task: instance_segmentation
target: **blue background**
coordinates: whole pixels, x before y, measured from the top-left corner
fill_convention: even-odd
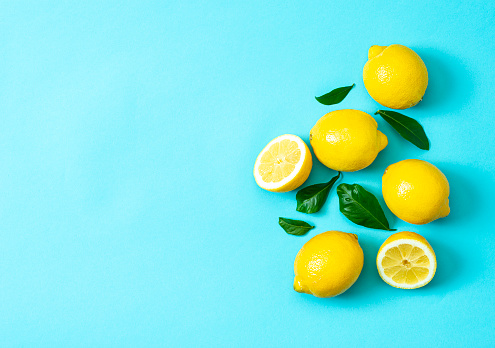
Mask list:
[[[241,2],[237,1],[78,1],[1,1],[0,6],[0,285],[0,346],[394,346],[495,346],[495,242],[493,237],[494,177],[495,3],[491,1],[458,2],[402,1]],[[378,196],[394,229],[415,231],[428,238],[438,257],[438,273],[428,286],[411,292],[392,288],[379,279],[374,260],[379,246],[391,233],[353,225],[339,213],[335,190],[320,213],[308,216],[295,211],[295,192],[276,194],[260,190],[251,174],[257,154],[272,138],[285,133],[297,134],[309,143],[309,130],[324,113],[343,108],[354,108],[371,113],[382,107],[370,98],[362,84],[362,71],[370,45],[406,44],[421,55],[429,71],[430,82],[423,102],[403,113],[422,122],[431,142],[431,151],[423,152],[401,138],[379,117],[379,128],[389,137],[389,145],[368,169],[344,175],[343,182],[360,184]],[[292,291],[294,258],[301,246],[315,234],[333,229],[357,233],[366,258],[361,276],[350,290],[336,298],[320,299]],[[445,173],[451,185],[451,213],[448,217],[420,227],[395,219],[381,199],[381,176],[387,165],[409,157],[431,161]],[[289,236],[278,225],[278,216],[303,219],[318,226],[304,237]],[[353,82],[357,85],[340,105],[322,106],[313,97]],[[316,162],[306,185],[326,181],[336,173]]]

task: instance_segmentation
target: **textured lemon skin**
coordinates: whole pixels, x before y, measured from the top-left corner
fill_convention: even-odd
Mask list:
[[[294,290],[298,292],[311,294],[317,297],[331,297],[336,296],[344,292],[353,285],[358,278],[363,267],[364,256],[356,235],[337,231],[328,231],[315,236],[311,239],[301,248],[296,257],[294,264],[294,270],[295,274],[294,283]]]
[[[388,143],[387,137],[377,129],[377,123],[373,117],[366,113],[358,110],[348,109],[332,111],[320,118],[310,132],[310,141],[316,157],[326,166],[337,171],[352,172],[362,169],[370,165],[375,159],[380,151],[386,147]]]
[[[311,153],[308,147],[304,141],[300,140],[303,145],[304,143],[304,150],[305,154],[303,163],[299,171],[294,178],[285,184],[279,187],[275,188],[269,188],[264,185],[263,182],[259,181],[256,175],[256,164],[262,155],[265,150],[269,147],[271,143],[281,137],[286,136],[284,135],[276,138],[269,142],[257,157],[253,171],[254,178],[259,187],[268,191],[273,192],[286,192],[291,191],[299,187],[306,181],[309,176],[312,169],[313,162]]]
[[[427,285],[433,278],[436,272],[436,256],[433,249],[426,239],[422,236],[416,233],[407,231],[402,231],[404,232],[399,232],[392,235],[388,238],[385,241],[381,246],[377,254],[376,264],[379,269],[379,263],[378,259],[381,252],[387,245],[397,240],[407,239],[410,240],[415,240],[425,245],[430,251],[434,258],[434,259],[429,261],[433,262],[435,265],[431,279],[426,283],[419,286],[407,288],[408,289],[415,289]],[[405,289],[403,287],[388,283],[386,279],[382,276],[380,272],[378,272],[383,281],[392,286],[398,288]]]
[[[426,66],[420,56],[408,47],[401,45],[395,44],[388,46],[373,46],[369,49],[368,56],[368,60],[363,69],[363,81],[368,92],[373,99],[382,105],[394,109],[405,109],[413,106],[420,102],[424,95],[428,84],[428,74]]]
[[[385,202],[388,207],[396,216],[405,221],[414,224],[425,224],[435,220],[446,216],[450,213],[449,200],[449,184],[444,174],[435,166],[425,161],[414,159],[407,159],[388,166],[382,178],[382,191]]]

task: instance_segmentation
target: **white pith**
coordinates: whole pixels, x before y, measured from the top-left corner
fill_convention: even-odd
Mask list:
[[[428,283],[433,277],[435,273],[436,269],[436,260],[435,256],[428,247],[428,246],[418,241],[410,239],[401,239],[392,242],[385,246],[380,252],[377,257],[377,266],[380,276],[388,283],[393,286],[400,288],[407,289],[418,288]],[[415,284],[399,283],[396,282],[386,275],[382,266],[382,261],[385,256],[387,251],[392,248],[397,247],[402,244],[408,244],[413,246],[422,249],[430,261],[430,266],[424,268],[428,268],[429,273],[427,277],[423,280]]]
[[[269,142],[260,153],[257,158],[255,163],[254,172],[255,180],[259,186],[269,190],[278,188],[282,187],[294,179],[301,169],[303,164],[306,159],[306,145],[303,140],[299,137],[295,135],[290,134],[286,134],[278,137]],[[260,164],[261,159],[264,153],[269,150],[272,144],[276,142],[280,142],[286,139],[296,142],[301,153],[300,159],[296,165],[294,169],[290,175],[278,182],[272,182],[268,183],[263,180],[260,174],[258,169]]]

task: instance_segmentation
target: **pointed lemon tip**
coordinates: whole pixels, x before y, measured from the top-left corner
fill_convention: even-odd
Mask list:
[[[378,133],[380,143],[379,144],[379,151],[382,151],[388,144],[388,139],[386,135],[380,131],[377,131]]]
[[[372,59],[381,53],[387,46],[382,46],[374,45],[372,46],[371,46],[368,52],[368,59],[370,60]]]
[[[442,218],[448,216],[450,212],[449,200],[448,198],[446,202],[443,206],[440,212],[439,217]]]
[[[304,284],[301,277],[295,275],[293,287],[296,292],[303,293],[309,293],[308,290],[308,289]]]

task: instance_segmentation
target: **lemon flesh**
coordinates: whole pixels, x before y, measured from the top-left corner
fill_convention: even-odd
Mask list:
[[[358,278],[362,270],[364,258],[363,252],[358,242],[357,235],[338,231],[328,231],[315,236],[311,239],[301,248],[296,257],[294,264],[294,270],[295,276],[293,286],[296,292],[311,294],[317,297],[331,297],[336,296],[344,292],[352,286]]]
[[[414,159],[407,159],[388,166],[382,178],[382,191],[385,202],[388,207],[396,216],[405,221],[414,224],[425,224],[435,220],[446,216],[450,213],[449,200],[449,194],[450,190],[448,181],[444,174],[435,166],[425,161]]]
[[[388,46],[372,46],[368,52],[368,60],[363,69],[363,80],[366,88],[371,97],[380,104],[393,109],[405,109],[413,106],[420,102],[424,95],[428,84],[428,74],[426,66],[420,56],[408,47],[401,45],[396,44]]]
[[[310,141],[316,156],[324,165],[334,170],[349,172],[360,170],[370,165],[375,159],[380,151],[384,149],[388,143],[387,137],[377,129],[377,123],[373,117],[366,113],[358,110],[346,109],[331,112],[320,118],[310,132]]]
[[[388,284],[394,287],[405,289],[413,289],[421,287],[429,283],[435,274],[437,265],[435,254],[429,243],[421,236],[413,232],[400,232],[393,235],[386,240],[381,247],[378,253],[376,262],[379,273],[382,279]]]
[[[293,190],[302,185],[309,175],[312,167],[312,158],[309,149],[302,139],[295,135],[287,134],[278,137],[273,140],[261,151],[256,160],[254,168],[254,176],[257,183],[260,187],[266,190],[276,192],[284,192]]]

